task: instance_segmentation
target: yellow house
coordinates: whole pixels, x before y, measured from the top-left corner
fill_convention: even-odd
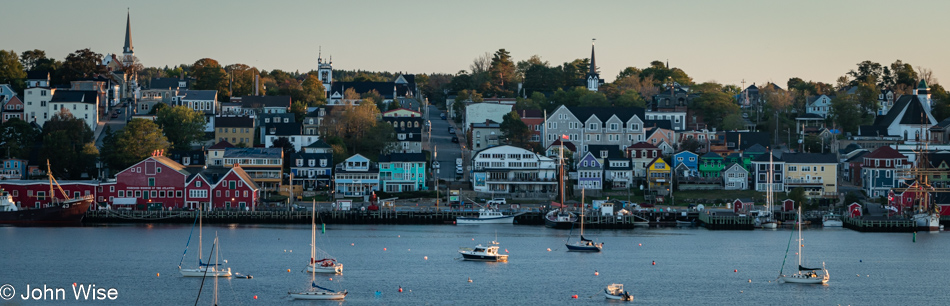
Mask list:
[[[665,195],[669,194],[671,186],[671,166],[660,157],[658,157],[649,162],[646,171],[648,186],[650,191],[657,195]]]
[[[781,156],[786,165],[784,180],[785,191],[788,192],[795,188],[804,188],[806,197],[813,198],[837,198],[837,166],[838,162],[835,154],[801,153],[786,153]]]
[[[242,143],[252,147],[254,143],[254,118],[245,116],[232,116],[219,116],[215,117],[215,136],[216,142],[226,141],[234,145]]]

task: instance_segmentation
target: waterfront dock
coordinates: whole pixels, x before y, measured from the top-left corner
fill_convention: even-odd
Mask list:
[[[846,228],[861,232],[913,232],[917,230],[916,222],[907,219],[885,218],[871,218],[859,217],[855,218],[847,217],[842,218],[844,228]]]
[[[711,230],[753,230],[755,225],[753,216],[738,216],[731,212],[713,212],[701,211],[698,215],[699,224],[704,227]]]

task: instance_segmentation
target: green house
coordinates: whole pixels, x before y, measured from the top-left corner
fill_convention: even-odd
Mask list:
[[[724,158],[721,156],[713,152],[710,152],[705,154],[700,157],[699,166],[700,177],[720,177],[722,172],[725,168]]]

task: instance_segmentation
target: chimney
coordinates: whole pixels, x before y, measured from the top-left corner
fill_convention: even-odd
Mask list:
[[[255,74],[254,83],[254,96],[257,96],[258,94],[259,74]]]

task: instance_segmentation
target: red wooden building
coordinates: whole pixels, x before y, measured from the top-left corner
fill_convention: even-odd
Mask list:
[[[43,208],[50,204],[51,200],[50,193],[50,180],[2,180],[0,184],[3,190],[9,192],[17,206],[23,208]],[[72,198],[89,195],[97,195],[97,188],[99,185],[99,181],[93,180],[83,180],[81,181],[60,181],[59,183],[63,190]],[[57,187],[53,187],[53,196],[59,199],[63,199],[64,197]]]

